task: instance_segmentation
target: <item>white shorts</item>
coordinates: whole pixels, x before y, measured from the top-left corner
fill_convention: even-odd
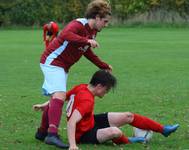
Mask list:
[[[40,66],[44,76],[44,82],[42,87],[43,93],[44,95],[48,96],[54,93],[55,92],[59,92],[61,91],[66,92],[66,88],[67,78],[68,75],[63,68],[55,66],[50,65],[40,64]]]

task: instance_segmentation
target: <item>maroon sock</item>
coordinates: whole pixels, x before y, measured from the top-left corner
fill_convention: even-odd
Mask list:
[[[55,135],[58,131],[58,128],[60,123],[62,112],[62,108],[64,103],[63,100],[55,98],[53,99],[51,99],[49,105],[48,117],[49,119],[49,128],[48,132],[51,133],[55,133]],[[52,126],[53,125],[55,126]]]
[[[146,130],[151,130],[153,131],[162,133],[163,129],[163,125],[159,124],[159,123],[152,120],[144,116],[142,116],[138,114],[134,114],[134,119],[132,123],[129,124],[131,125],[138,128]]]
[[[112,139],[113,143],[118,144],[129,144],[130,143],[128,139],[125,135],[123,135],[120,137]]]
[[[49,105],[47,105],[44,109],[42,116],[40,128],[38,129],[40,132],[47,133],[48,131],[49,123],[48,119],[48,115]]]

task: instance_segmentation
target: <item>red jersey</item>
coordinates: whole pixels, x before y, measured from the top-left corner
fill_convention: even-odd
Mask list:
[[[50,65],[58,66],[64,68],[67,73],[69,69],[69,68],[80,59],[82,55],[83,55],[97,66],[102,69],[110,69],[108,65],[104,62],[99,59],[93,52],[90,47],[90,44],[88,43],[88,39],[93,39],[96,37],[97,31],[89,27],[88,20],[84,18],[80,18],[72,21],[61,31],[57,38],[54,39],[45,50],[42,55],[41,58],[40,63]]]
[[[80,113],[82,115],[82,119],[76,124],[76,141],[79,142],[80,137],[87,131],[93,128],[94,126],[94,111],[93,113],[94,107],[94,97],[92,93],[88,90],[87,85],[88,84],[81,84],[79,85],[74,87],[74,88],[67,92],[66,97],[67,100],[69,100],[66,111],[67,111],[67,119],[69,120],[74,110],[77,109]]]
[[[59,30],[59,28],[57,24],[55,22],[51,21],[49,24],[45,24],[43,27],[43,38],[45,42],[46,40],[47,31],[48,33],[49,31],[52,35],[51,41],[52,40],[56,37]]]

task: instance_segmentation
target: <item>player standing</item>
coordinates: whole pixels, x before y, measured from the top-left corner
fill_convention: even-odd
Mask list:
[[[47,47],[52,40],[56,37],[57,37],[59,30],[58,24],[52,21],[51,22],[44,25],[43,28],[43,40],[45,44],[45,48],[47,48]]]
[[[85,18],[81,18],[71,21],[49,45],[42,54],[40,62],[40,66],[44,76],[44,82],[42,88],[45,95],[50,95],[49,108],[44,110],[42,117],[41,125],[36,134],[36,139],[45,140],[45,143],[57,146],[58,147],[65,148],[69,147],[63,143],[59,138],[58,133],[58,129],[62,113],[62,109],[66,95],[66,87],[68,72],[71,66],[78,61],[81,57],[83,55],[94,64],[100,68],[108,71],[112,71],[112,67],[103,61],[97,56],[93,53],[92,48],[95,48],[99,46],[98,42],[95,39],[97,32],[100,32],[103,28],[107,26],[111,17],[111,9],[110,4],[103,0],[93,0],[88,6],[86,11]],[[48,117],[49,126],[44,125],[47,119]]]

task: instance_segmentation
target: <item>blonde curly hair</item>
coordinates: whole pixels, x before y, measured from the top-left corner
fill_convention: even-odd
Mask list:
[[[100,18],[103,18],[108,15],[112,16],[111,15],[111,7],[109,2],[105,0],[95,0],[91,1],[88,5],[86,10],[85,17],[88,19],[94,19],[98,14]]]

